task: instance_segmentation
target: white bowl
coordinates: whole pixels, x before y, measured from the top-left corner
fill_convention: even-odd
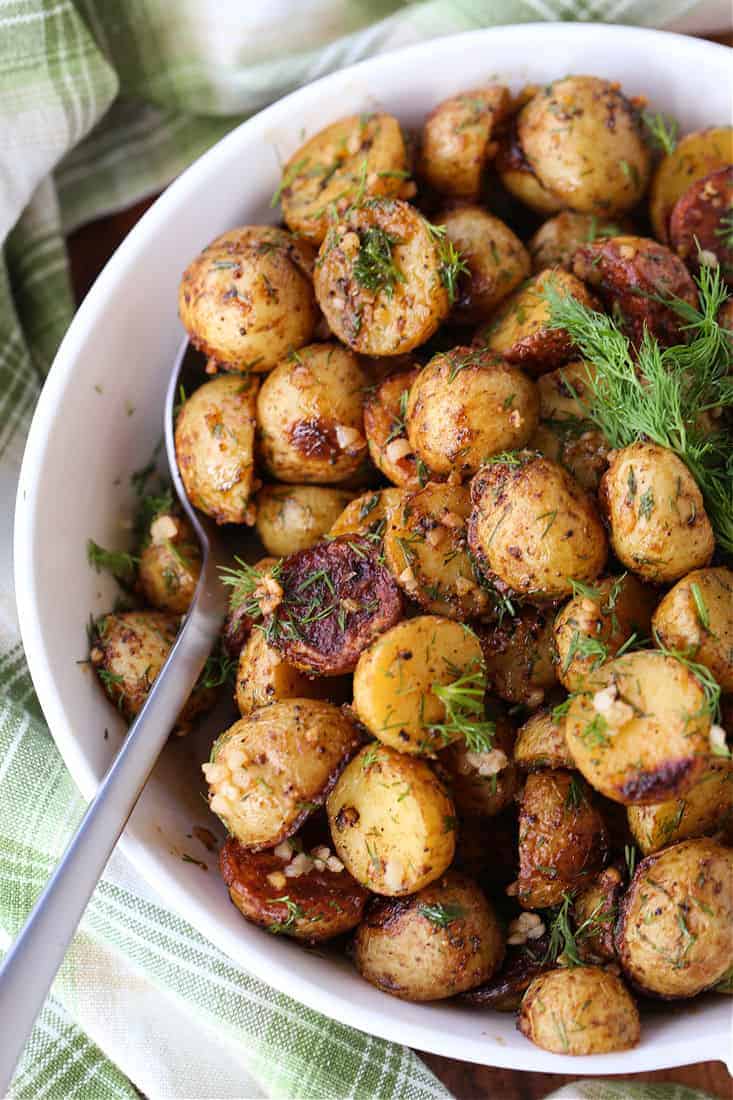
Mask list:
[[[121,546],[120,517],[130,513],[129,473],[144,464],[161,434],[162,393],[182,333],[176,310],[177,284],[184,266],[210,239],[231,226],[274,220],[268,201],[279,179],[279,164],[308,133],[345,114],[381,107],[414,125],[442,98],[488,80],[510,83],[545,82],[568,73],[588,73],[619,80],[628,94],[647,94],[652,105],[679,118],[683,131],[729,122],[733,72],[726,48],[690,38],[631,28],[574,24],[530,24],[471,32],[384,55],[322,79],[281,100],[228,135],[174,182],[139,222],[109,262],[81,306],[59,350],[36,410],[23,462],[17,503],[15,551],[17,594],[23,641],[35,687],[53,736],[80,790],[90,798],[118,746],[124,726],[87,669],[74,661],[85,656],[87,618],[110,608],[114,598],[114,583],[90,570],[85,559],[86,539]],[[345,960],[328,961],[246,923],[232,905],[218,876],[181,861],[183,851],[214,864],[214,858],[186,836],[194,825],[213,827],[200,796],[199,762],[207,757],[210,734],[169,744],[120,842],[126,854],[168,905],[250,972],[316,1010],[370,1033],[454,1058],[527,1070],[589,1074],[629,1073],[730,1056],[730,1003],[721,997],[663,1008],[644,1021],[641,1045],[628,1052],[575,1059],[541,1051],[516,1032],[513,1016],[445,1004],[411,1005],[389,997],[362,981]]]

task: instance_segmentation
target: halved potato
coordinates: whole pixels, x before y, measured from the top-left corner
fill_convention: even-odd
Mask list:
[[[469,199],[479,198],[482,174],[486,164],[494,155],[497,148],[492,136],[495,127],[510,112],[511,100],[509,89],[501,85],[491,85],[464,92],[441,102],[428,114],[423,127],[421,144],[420,175],[440,194]]]
[[[565,732],[565,717],[555,717],[551,709],[543,709],[536,712],[519,728],[514,747],[514,760],[517,767],[530,771],[544,768],[561,769],[572,769],[574,764],[567,747]]]
[[[541,704],[546,694],[557,682],[553,636],[553,612],[525,606],[514,617],[506,616],[499,625],[482,629],[480,634],[487,672],[493,692],[508,702],[536,707]]]
[[[670,245],[691,270],[697,272],[702,263],[719,265],[722,276],[730,286],[733,282],[733,247],[731,243],[730,222],[733,205],[733,164],[713,172],[692,184],[676,203],[672,211],[669,222]]]
[[[526,446],[564,467],[583,489],[595,495],[607,466],[611,448],[602,432],[586,421],[566,420],[541,421]]]
[[[665,647],[685,653],[693,653],[695,661],[708,668],[724,692],[733,692],[733,571],[725,566],[713,568],[697,569],[686,574],[664,597],[654,613],[652,621],[655,632]]]
[[[407,438],[406,415],[410,388],[420,373],[419,368],[395,373],[385,378],[367,398],[364,407],[364,423],[370,455],[377,468],[394,484],[404,489],[418,489],[427,481],[427,471],[419,465],[413,449]]]
[[[530,239],[527,246],[532,260],[532,270],[538,272],[550,267],[561,267],[567,270],[572,270],[572,259],[576,249],[581,245],[601,237],[611,237],[627,231],[631,227],[626,219],[614,220],[592,214],[583,214],[566,210],[546,220]]]
[[[644,806],[629,806],[627,811],[630,828],[642,853],[646,855],[678,841],[729,830],[733,816],[733,765],[730,760],[711,757],[698,779],[682,798]]]
[[[379,490],[370,490],[360,495],[349,503],[334,523],[329,532],[331,538],[349,534],[362,535],[380,542],[384,533],[392,510],[400,505],[403,499],[402,491],[396,487]]]
[[[247,716],[259,708],[287,699],[304,698],[326,698],[333,694],[333,684],[327,679],[309,678],[287,663],[277,648],[269,643],[263,630],[254,628],[242,647],[238,662],[235,687],[235,701],[241,716]]]
[[[575,928],[575,938],[579,956],[586,962],[603,962],[615,960],[614,929],[625,887],[623,877],[618,867],[608,866],[591,883],[580,891],[573,899],[573,917]]]
[[[460,205],[436,215],[436,221],[444,227],[448,238],[455,246],[467,270],[461,274],[458,284],[458,294],[451,313],[451,320],[461,324],[475,324],[489,317],[494,308],[530,274],[530,260],[524,245],[506,224],[479,206]]]
[[[494,817],[512,803],[517,787],[517,772],[512,759],[515,733],[512,724],[499,707],[490,701],[487,705],[487,712],[496,725],[491,741],[491,749],[473,752],[462,739],[455,741],[438,755],[440,774],[444,777],[460,817]]]
[[[146,600],[157,609],[182,614],[187,611],[197,586],[201,567],[201,550],[190,524],[179,515],[173,512],[158,513],[151,523],[146,544],[141,551],[138,572],[139,585]]]
[[[669,218],[675,204],[692,183],[713,171],[733,163],[733,126],[706,129],[688,134],[678,142],[675,149],[661,160],[652,178],[649,195],[649,212],[655,236],[662,242],[668,241]]]
[[[312,485],[266,485],[257,494],[255,501],[257,511],[255,527],[268,554],[279,557],[312,547],[332,526],[355,495],[348,490]]]
[[[554,1053],[570,1055],[601,1054],[632,1049],[640,1039],[640,1022],[637,1006],[621,980],[614,974],[600,967],[584,966],[554,969],[533,979],[522,1000],[518,1024],[519,1030],[537,1046]]]

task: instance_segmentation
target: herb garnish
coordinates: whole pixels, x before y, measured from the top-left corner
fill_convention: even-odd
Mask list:
[[[234,611],[243,608],[246,614],[251,618],[257,620],[263,616],[256,593],[267,576],[277,579],[282,566],[282,559],[264,570],[259,569],[252,566],[235,556],[234,560],[237,564],[237,568],[224,567],[220,568],[221,582],[231,588],[230,599],[230,610]]]
[[[108,572],[123,584],[130,585],[134,580],[138,558],[128,552],[107,550],[91,539],[87,540],[87,559],[90,565],[98,572],[104,571]]]
[[[443,703],[445,710],[445,721],[430,727],[432,733],[442,736],[447,743],[455,737],[462,737],[468,749],[473,752],[486,752],[491,750],[495,731],[495,722],[485,719],[485,696],[487,688],[487,676],[482,666],[461,675],[449,684],[434,683],[431,690]]]
[[[679,126],[675,118],[659,113],[643,112],[642,119],[647,129],[648,135],[653,145],[668,155],[676,149]]]
[[[465,910],[461,906],[454,904],[447,904],[436,903],[432,904],[422,904],[418,906],[418,912],[433,924],[440,928],[446,928],[457,919],[462,919],[465,915]]]
[[[392,254],[392,247],[399,242],[398,238],[392,236],[379,226],[372,226],[360,233],[360,250],[353,267],[353,276],[364,289],[377,293],[382,290],[388,298],[392,297],[397,283],[402,283],[406,280],[404,275],[395,264]]]

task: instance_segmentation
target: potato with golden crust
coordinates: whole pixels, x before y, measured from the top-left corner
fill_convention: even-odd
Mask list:
[[[405,418],[408,439],[413,451],[431,471],[439,476],[457,474],[467,480],[493,455],[525,446],[538,424],[539,402],[535,384],[520,370],[489,351],[479,348],[457,347],[452,350],[435,355],[422,370],[411,386]]]
[[[536,382],[540,403],[540,417],[542,421],[561,422],[586,422],[592,402],[592,382],[595,376],[595,368],[592,363],[582,360],[573,360],[555,370],[542,375]]]
[[[521,1003],[518,1027],[521,1033],[542,1049],[558,1054],[573,1055],[603,1054],[631,1049],[639,1043],[640,1023],[637,1006],[621,980],[611,972],[596,965],[554,969],[535,978],[527,989]]]
[[[407,437],[406,414],[410,388],[420,373],[420,368],[389,375],[367,396],[364,407],[364,425],[371,459],[375,465],[392,483],[401,488],[415,490],[425,483],[427,473],[420,468],[413,449]]]
[[[182,322],[194,347],[228,370],[243,372],[269,370],[287,353],[308,343],[312,338],[318,315],[312,281],[314,251],[311,245],[278,228],[269,226],[246,226],[227,231],[206,247],[184,272],[179,291],[179,311]]]
[[[663,598],[654,612],[652,623],[656,636],[667,649],[694,654],[694,660],[708,668],[724,693],[733,691],[733,570],[722,566],[694,570],[686,574]]]
[[[609,467],[602,479],[599,494],[599,502],[608,519],[612,549],[620,561],[644,580],[656,584],[673,583],[692,570],[705,566],[710,562],[714,549],[714,537],[700,490],[686,465],[672,451],[651,442],[636,442],[611,454]]]
[[[187,611],[197,586],[201,567],[201,549],[189,523],[182,517],[174,512],[165,511],[157,514],[150,525],[145,544],[141,550],[138,571],[138,582],[146,601],[156,609],[182,614]]]
[[[329,531],[329,537],[354,534],[366,536],[378,542],[383,537],[392,510],[402,504],[403,496],[402,489],[388,488],[379,490],[369,490],[357,497],[348,504]]]
[[[634,651],[610,661],[588,674],[581,691],[572,698],[567,716],[566,735],[568,746],[576,766],[594,787],[608,798],[629,805],[646,805],[684,795],[702,775],[710,748],[711,715],[701,683],[688,666],[675,658],[656,651]]]
[[[641,851],[645,855],[682,840],[729,831],[733,818],[733,765],[729,759],[710,757],[698,780],[681,798],[644,806],[629,806],[627,811],[629,827]]]
[[[733,851],[707,839],[691,839],[646,857],[638,866],[632,882],[623,900],[615,937],[617,956],[627,978],[646,995],[665,999],[690,998],[718,983],[733,965]]]
[[[495,128],[509,113],[511,106],[509,89],[501,85],[491,85],[461,93],[439,103],[428,115],[423,126],[421,141],[419,175],[440,194],[465,199],[477,199],[480,193],[483,171],[496,152],[496,143],[493,139]]]
[[[480,889],[470,878],[456,871],[450,871],[409,898],[380,898],[371,903],[355,937],[354,961],[361,976],[383,991],[406,1001],[423,1002],[449,998],[487,981],[501,964],[504,954],[504,933],[493,908]]]
[[[731,211],[733,207],[733,164],[713,172],[692,184],[678,200],[672,210],[669,222],[670,246],[683,261],[694,271],[698,271],[702,261],[707,264],[719,264],[721,273],[729,285],[733,284],[733,246],[729,243],[731,239]]]
[[[552,709],[544,708],[531,715],[518,730],[513,753],[514,761],[518,768],[528,771],[532,771],[545,768],[560,769],[572,769],[574,764],[567,747],[565,735],[565,716],[555,716]]]
[[[535,450],[545,457],[564,467],[584,490],[595,495],[608,464],[608,458],[611,448],[602,432],[590,422],[566,420],[541,421],[527,445],[528,449]]]
[[[541,214],[553,214],[562,210],[565,205],[559,197],[551,193],[542,185],[528,161],[519,141],[517,122],[517,116],[515,116],[499,143],[499,147],[495,160],[495,168],[502,185],[508,192],[534,211]]]
[[[455,809],[443,785],[426,762],[375,742],[363,748],[344,770],[327,800],[327,809],[332,839],[339,857],[356,880],[374,893],[390,896],[412,894],[441,876],[452,862],[455,848]]]
[[[255,414],[258,385],[256,378],[233,375],[223,375],[203,384],[188,397],[178,414],[175,430],[176,456],[182,480],[191,503],[220,524],[252,522],[253,514],[251,499],[254,477]]]
[[[500,457],[479,470],[471,482],[472,509],[468,530],[468,544],[482,572],[505,589],[534,602],[547,602],[561,599],[572,592],[571,578],[586,582],[594,581],[604,567],[608,550],[605,532],[592,499],[561,466],[532,452],[518,452],[504,460]]]
[[[257,709],[283,700],[301,698],[333,698],[333,685],[327,678],[309,678],[287,663],[277,648],[268,642],[263,630],[255,628],[244,643],[239,656],[235,684],[235,701],[240,714],[245,717]]]
[[[505,223],[479,206],[471,205],[459,205],[436,215],[436,222],[444,227],[448,239],[453,243],[466,269],[459,275],[457,296],[451,312],[451,321],[461,324],[476,324],[488,318],[492,312],[530,273],[530,259],[523,243]]]
[[[656,169],[652,179],[649,194],[649,213],[655,236],[664,243],[668,242],[669,218],[676,203],[694,182],[707,176],[716,169],[724,168],[733,162],[733,126],[708,128],[688,134],[678,141],[673,151],[663,157]]]
[[[491,747],[480,751],[472,750],[464,740],[457,740],[438,753],[438,769],[445,780],[459,815],[471,817],[494,817],[512,804],[517,787],[517,772],[512,759],[515,734],[513,726],[500,707],[489,701],[486,707],[486,713],[496,726],[491,737]]]
[[[221,643],[224,651],[231,660],[238,661],[242,647],[250,635],[256,619],[249,613],[252,609],[247,599],[238,599],[234,594],[230,600],[230,607],[222,630]],[[253,569],[258,576],[263,579],[271,575],[272,567],[278,565],[277,559],[268,556],[261,559],[254,564]]]
[[[363,404],[368,378],[355,356],[337,343],[312,345],[281,361],[264,381],[257,399],[257,419],[259,447],[267,469],[278,480],[296,483],[340,483],[358,473],[366,457],[366,442],[363,423]]]
[[[498,625],[481,629],[480,634],[486,669],[493,692],[507,702],[535,707],[542,703],[546,693],[557,683],[553,637],[553,614],[551,609],[524,607],[512,616],[506,615]]]
[[[353,491],[316,485],[269,484],[260,489],[255,498],[257,512],[255,526],[258,534],[268,554],[280,557],[311,547],[327,533],[354,496]]]
[[[314,275],[316,297],[331,329],[342,342],[355,351],[368,356],[397,356],[411,351],[431,337],[450,311],[450,298],[444,282],[447,258],[444,244],[417,210],[403,201],[375,201],[354,208],[328,231],[319,252]]]
[[[585,214],[564,210],[545,221],[529,240],[527,246],[531,259],[533,272],[539,272],[551,267],[560,267],[568,271],[572,270],[572,259],[577,247],[601,237],[615,237],[631,228],[625,218],[612,220],[592,214]]]
[[[601,963],[615,960],[614,931],[615,925],[625,887],[624,878],[618,867],[610,865],[600,872],[594,880],[575,895],[572,908],[575,940],[579,956],[584,962]]]
[[[244,847],[256,851],[273,847],[296,832],[312,811],[323,803],[345,765],[362,741],[356,727],[339,708],[328,702],[309,699],[289,699],[262,707],[236,722],[213,743],[210,760],[201,767],[209,787],[209,805],[228,830]]]

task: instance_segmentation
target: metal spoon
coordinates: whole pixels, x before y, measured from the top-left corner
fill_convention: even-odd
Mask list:
[[[170,476],[183,509],[198,538],[202,555],[201,573],[194,597],[175,643],[150,692],[57,867],[0,967],[0,1096],[7,1096],[13,1072],[93,891],[180,713],[202,670],[221,629],[227,609],[227,592],[218,577],[218,567],[227,560],[213,525],[196,513],[190,504],[178,470],[175,453],[173,413],[187,347],[185,342],[175,360],[166,394],[164,416],[164,438]]]

